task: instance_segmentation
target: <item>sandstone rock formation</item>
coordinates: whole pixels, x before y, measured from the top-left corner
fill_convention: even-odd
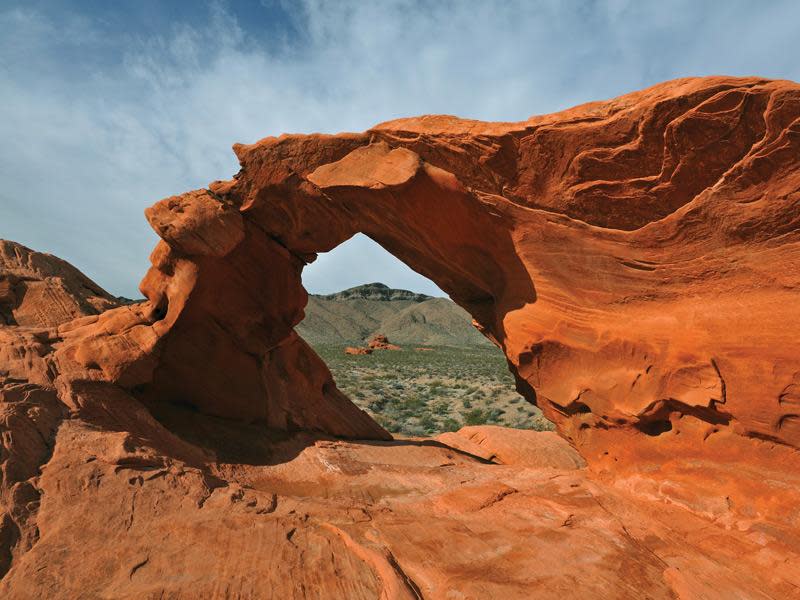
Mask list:
[[[89,314],[97,314],[120,304],[118,300],[106,292],[70,264],[54,256],[35,252],[17,243],[0,240],[0,324],[44,327],[53,326]]]
[[[382,334],[376,334],[368,343],[368,347],[372,350],[387,350],[394,351],[401,350],[401,347],[397,345],[391,343],[386,335]]]
[[[367,355],[372,353],[374,349],[367,347],[345,347],[344,350],[345,354],[356,355]]]
[[[800,85],[760,79],[704,78],[671,81],[642,91],[517,123],[481,123],[442,115],[391,121],[362,134],[283,136],[234,147],[242,168],[234,179],[161,201],[146,212],[161,240],[151,255],[152,267],[140,284],[147,301],[68,321],[69,309],[48,320],[10,321],[0,328],[0,377],[3,435],[0,540],[3,597],[428,597],[800,598],[800,357]],[[505,352],[521,393],[555,422],[562,440],[484,430],[460,432],[442,442],[388,441],[391,437],[338,391],[325,365],[294,331],[307,297],[300,280],[303,266],[358,232],[364,233],[434,282],[472,315],[478,328]]]
[[[344,351],[346,354],[357,355],[362,355],[371,354],[374,350],[384,351],[382,350],[395,351],[401,350],[401,347],[394,344],[390,343],[387,336],[383,334],[377,334],[369,341],[366,347],[345,347]]]

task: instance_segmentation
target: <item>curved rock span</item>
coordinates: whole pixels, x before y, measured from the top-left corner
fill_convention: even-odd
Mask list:
[[[191,597],[187,585],[210,597],[260,597],[262,586],[310,597],[448,597],[450,589],[469,597],[643,597],[797,597],[800,586],[800,343],[800,85],[760,79],[705,78],[676,80],[621,97],[515,123],[487,123],[440,116],[395,120],[361,134],[280,136],[234,147],[242,168],[233,179],[158,202],[145,213],[160,239],[140,288],[148,301],[57,324],[0,327],[4,406],[48,405],[24,426],[59,432],[38,450],[44,475],[17,474],[32,490],[55,489],[49,507],[4,500],[5,506],[26,506],[5,519],[1,537],[9,550],[6,590],[33,580],[51,591],[84,585],[108,595]],[[388,442],[390,436],[338,391],[325,364],[295,332],[308,296],[301,283],[302,267],[359,232],[363,232],[444,290],[473,316],[476,327],[505,353],[521,394],[540,407],[575,451],[499,430],[463,431],[442,442]],[[110,502],[104,525],[87,528],[93,559],[82,565],[57,545],[75,531],[58,496]],[[224,573],[214,580],[202,549],[225,542]],[[224,533],[214,519],[259,529],[251,540]],[[189,546],[201,548],[181,562],[187,584],[166,578]],[[111,543],[127,548],[117,563],[100,557]],[[565,572],[571,560],[586,566],[578,577]],[[328,437],[374,440],[371,444],[334,441]],[[273,552],[271,565],[258,564],[263,551]],[[147,543],[155,530],[163,546]]]

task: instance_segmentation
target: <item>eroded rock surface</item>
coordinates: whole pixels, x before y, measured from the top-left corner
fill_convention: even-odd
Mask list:
[[[800,85],[759,79],[704,78],[672,81],[621,97],[515,123],[481,123],[442,115],[391,121],[362,134],[286,136],[234,147],[242,167],[236,178],[157,203],[146,215],[161,238],[141,287],[148,301],[104,311],[54,308],[55,319],[8,319],[0,329],[0,380],[4,435],[0,561],[8,571],[0,583],[3,597],[170,597],[527,598],[531,597],[800,598],[800,353]],[[476,326],[505,352],[521,393],[555,422],[561,438],[487,428],[463,430],[440,441],[390,441],[390,436],[338,391],[325,364],[294,331],[308,297],[300,282],[303,265],[361,231],[432,280],[473,316]],[[50,316],[46,298],[37,312]]]
[[[19,244],[0,239],[0,325],[13,325],[47,327],[57,325],[87,314],[97,314],[120,304],[119,300],[106,292],[72,265],[54,256],[33,251]]]

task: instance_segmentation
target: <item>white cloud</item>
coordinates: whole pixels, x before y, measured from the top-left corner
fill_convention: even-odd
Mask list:
[[[795,2],[746,3],[648,2],[617,0],[606,2],[375,2],[309,0],[301,4],[286,3],[295,33],[259,34],[259,28],[238,20],[235,5],[212,4],[206,21],[162,23],[156,29],[109,35],[104,22],[90,14],[54,14],[13,7],[0,13],[0,133],[4,142],[0,147],[0,235],[65,257],[114,292],[133,296],[155,239],[141,214],[144,208],[162,197],[206,185],[211,180],[230,177],[238,169],[230,145],[284,132],[362,130],[377,122],[405,115],[440,112],[485,119],[516,119],[622,93],[672,77],[724,73],[800,79],[795,47],[800,31],[800,9]],[[307,280],[314,292],[355,284],[343,274],[363,273],[364,280],[406,281],[409,271],[376,257],[363,246],[325,258]],[[412,279],[405,287],[420,287]]]

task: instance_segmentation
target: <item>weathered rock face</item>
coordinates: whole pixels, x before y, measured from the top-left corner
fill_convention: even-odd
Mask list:
[[[524,392],[593,463],[611,463],[645,454],[717,455],[716,439],[732,453],[751,454],[765,440],[777,441],[791,457],[800,445],[800,411],[792,390],[800,384],[797,358],[800,213],[798,190],[800,91],[796,84],[753,79],[681,79],[607,102],[594,103],[520,123],[479,123],[448,117],[425,117],[383,123],[365,134],[284,136],[234,148],[243,167],[235,179],[156,204],[147,215],[165,241],[153,252],[153,267],[141,285],[154,307],[161,350],[153,378],[140,382],[154,398],[177,397],[171,386],[179,385],[185,402],[217,415],[263,419],[277,425],[307,426],[296,414],[273,417],[264,373],[301,317],[306,296],[299,279],[304,263],[362,231],[435,282],[474,316],[478,327],[504,350]],[[363,423],[351,434],[380,436]],[[352,417],[343,418],[320,425],[331,431]]]
[[[119,305],[119,301],[109,294],[71,265],[54,256],[35,252],[19,244],[0,239],[0,324],[45,327],[57,325],[87,314],[96,314]]]
[[[527,463],[494,464],[432,441],[355,443],[297,438],[282,441],[226,420],[179,413],[171,419],[160,414],[163,423],[187,422],[217,457],[176,457],[180,442],[145,440],[136,434],[99,430],[82,419],[68,419],[58,430],[54,452],[38,482],[44,492],[36,521],[41,535],[33,547],[19,557],[0,585],[3,598],[288,598],[410,598],[539,598],[797,598],[798,562],[790,536],[781,538],[767,528],[726,528],[675,505],[659,502],[592,480],[567,442],[545,433],[546,444],[515,439],[515,453]],[[493,448],[494,432],[471,431],[451,445],[477,446],[482,455],[506,457],[504,448]],[[117,397],[116,411],[130,410]]]
[[[448,117],[424,117],[384,123],[363,134],[284,136],[234,148],[242,167],[234,179],[155,204],[146,215],[161,238],[140,288],[149,301],[72,321],[0,327],[0,371],[6,414],[27,413],[24,428],[46,432],[32,459],[2,486],[22,485],[31,503],[0,496],[10,517],[0,530],[10,570],[1,585],[21,597],[36,584],[51,597],[83,590],[90,595],[256,597],[265,586],[285,598],[299,585],[322,597],[444,597],[451,587],[469,597],[591,596],[650,597],[798,597],[800,566],[800,391],[800,85],[759,79],[706,78],[673,81],[636,93],[517,123],[484,123]],[[492,430],[466,431],[447,445],[321,442],[277,432],[312,431],[352,438],[387,440],[390,436],[339,392],[324,364],[294,331],[308,297],[300,282],[304,265],[361,231],[433,281],[474,317],[476,326],[505,352],[521,393],[538,404],[576,451]],[[98,524],[82,519],[88,507],[103,507]],[[584,568],[578,581],[564,571],[571,560]],[[88,540],[79,551],[62,550],[77,539]],[[245,528],[258,530],[250,537],[230,533]],[[52,454],[41,476],[32,473]]]

